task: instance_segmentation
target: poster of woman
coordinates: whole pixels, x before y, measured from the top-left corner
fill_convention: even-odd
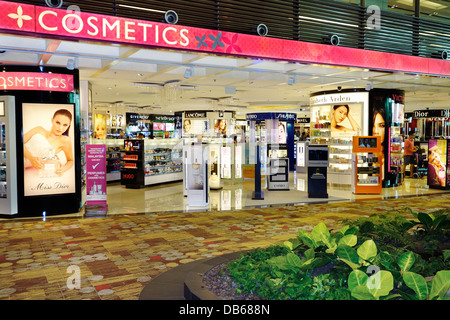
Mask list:
[[[352,105],[344,104],[339,105],[335,105],[332,107],[330,119],[330,127],[331,131],[351,132],[356,134],[356,132],[361,131],[361,105],[357,104]]]
[[[76,188],[75,181],[74,152],[74,129],[73,125],[74,117],[74,106],[71,104],[35,104],[25,103],[22,108],[23,114],[23,138],[24,160],[24,196],[46,195],[74,193]]]
[[[446,161],[445,157],[446,153],[446,140],[439,140],[433,139],[429,141],[428,158],[428,165],[427,180],[429,186],[441,187],[445,187],[446,183],[446,167],[445,165]]]

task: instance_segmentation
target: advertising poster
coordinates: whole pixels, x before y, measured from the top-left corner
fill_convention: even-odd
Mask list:
[[[104,140],[102,139],[106,139],[106,115],[104,114],[95,114],[94,117],[94,138]]]
[[[23,117],[24,181],[24,196],[35,196],[76,193],[74,157],[74,145],[75,141],[73,121],[74,121],[74,104],[43,104],[25,103],[22,105]]]
[[[86,205],[107,205],[107,199],[106,188],[107,184],[106,173],[106,145],[86,145]]]
[[[227,120],[225,119],[216,119],[215,122],[214,126],[214,130],[215,134],[222,135],[226,135],[227,133]]]
[[[446,164],[447,144],[447,140],[441,140],[433,139],[429,140],[428,159],[428,167],[427,180],[429,186],[434,187],[446,187]]]
[[[287,123],[282,121],[279,121],[278,126],[278,143],[281,144],[286,144],[287,142]]]
[[[348,104],[337,104],[330,106],[331,111],[330,114],[330,126],[331,136],[337,137],[342,136],[351,136],[355,135],[359,132],[361,132],[362,124],[362,118],[363,104],[359,103],[350,103]]]

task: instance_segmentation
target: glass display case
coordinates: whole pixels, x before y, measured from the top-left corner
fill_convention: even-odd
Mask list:
[[[144,144],[145,148],[144,155],[144,163],[145,185],[182,180],[183,178],[182,172],[183,170],[182,147],[182,143],[180,139],[146,139]]]

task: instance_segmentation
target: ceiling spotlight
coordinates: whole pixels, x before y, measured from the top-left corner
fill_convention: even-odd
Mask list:
[[[297,81],[296,76],[290,76],[288,80],[288,85],[292,85],[296,83]]]
[[[191,67],[186,69],[184,74],[184,78],[189,79],[192,75],[193,77],[194,71],[195,70]]]
[[[67,69],[69,70],[73,70],[78,67],[78,59],[77,57],[74,59],[68,59],[67,64]]]

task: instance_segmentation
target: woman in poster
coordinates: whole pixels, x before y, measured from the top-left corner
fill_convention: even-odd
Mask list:
[[[330,128],[331,126],[331,131],[345,131],[343,132],[352,131],[356,131],[360,130],[360,128],[356,121],[354,119],[350,114],[350,109],[348,105],[334,105],[333,108],[332,113],[330,118],[331,120]],[[341,124],[345,119],[348,119],[350,123],[351,127],[351,128],[346,127]]]
[[[215,132],[224,135],[226,135],[227,126],[226,121],[225,119],[219,119],[215,121]]]
[[[445,187],[445,167],[441,160],[441,152],[436,144],[435,146],[429,149],[428,154],[429,163],[428,166],[428,184],[431,185]]]
[[[375,105],[373,108],[372,129],[372,135],[375,136],[380,136],[381,153],[379,158],[381,159],[380,163],[382,178],[383,182],[384,180],[384,151],[385,129],[385,109],[384,107],[380,105],[380,106]]]
[[[286,144],[287,138],[287,134],[285,124],[283,122],[279,122],[278,135],[278,143],[281,144]]]
[[[102,140],[106,138],[106,119],[104,114],[95,114],[95,122],[94,120],[95,128],[95,135],[94,137],[98,139],[102,139]]]
[[[49,171],[44,176],[51,176],[54,174],[61,176],[73,166],[74,159],[71,140],[68,134],[72,120],[72,116],[71,112],[65,109],[60,109],[55,112],[51,121],[51,129],[47,130],[40,126],[35,127],[24,134],[24,147],[25,169],[32,167],[39,170]]]
[[[183,129],[184,127],[184,134],[190,134],[191,126],[191,121],[189,119],[185,119],[184,122]]]

